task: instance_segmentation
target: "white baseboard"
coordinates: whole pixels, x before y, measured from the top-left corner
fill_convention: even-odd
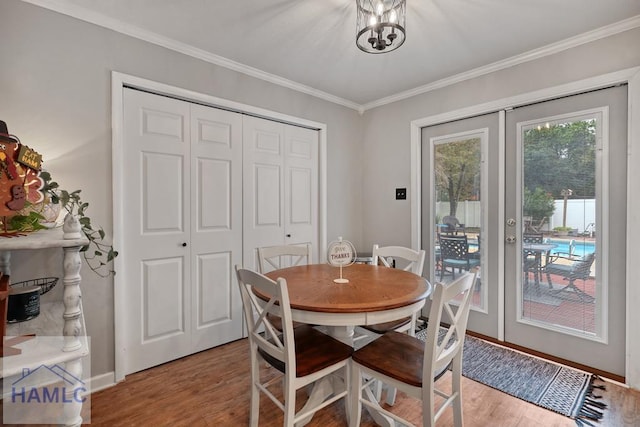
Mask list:
[[[107,373],[91,377],[91,378],[85,381],[88,383],[88,389],[93,393],[113,386],[117,384],[115,380],[115,372],[112,371]]]

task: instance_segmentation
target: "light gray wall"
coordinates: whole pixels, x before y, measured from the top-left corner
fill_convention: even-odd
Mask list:
[[[400,187],[410,188],[410,121],[430,116],[591,77],[640,65],[640,29],[635,29],[539,59],[390,104],[366,111],[364,116],[363,182],[367,183],[363,188],[363,245],[370,247],[373,243],[411,246],[410,206],[409,193],[407,200],[396,201],[394,189]]]
[[[0,5],[0,119],[6,121],[10,132],[17,135],[23,143],[43,154],[45,167],[62,188],[69,190],[82,189],[82,198],[90,204],[87,214],[111,236],[113,228],[112,200],[119,195],[112,194],[111,153],[111,70],[274,111],[327,124],[328,195],[328,239],[332,240],[341,235],[360,246],[362,208],[360,197],[362,185],[361,116],[353,110],[250,77],[17,0],[1,0]],[[92,376],[114,371],[114,349],[113,280],[100,278],[84,266],[82,273],[83,304],[88,332],[92,340]],[[32,253],[13,253],[13,281],[58,274],[62,262],[56,250],[34,258]]]

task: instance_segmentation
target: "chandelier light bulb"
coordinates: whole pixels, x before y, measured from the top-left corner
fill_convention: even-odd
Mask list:
[[[376,16],[372,14],[369,19],[369,25],[371,26],[375,26],[377,24],[377,20]]]
[[[376,11],[377,15],[380,16],[382,15],[384,11],[384,7],[382,3],[383,2],[379,2],[378,4],[377,2]]]
[[[397,14],[395,10],[396,9],[392,9],[390,13],[389,21],[392,23],[397,23]]]

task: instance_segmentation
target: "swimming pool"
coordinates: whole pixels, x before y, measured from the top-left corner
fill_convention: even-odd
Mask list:
[[[595,252],[595,242],[591,241],[583,241],[576,239],[574,245],[574,256],[583,256]],[[560,252],[569,253],[569,240],[559,239],[548,239],[547,242],[558,245],[551,252]]]
[[[582,257],[586,255],[595,251],[595,242],[591,241],[582,241],[578,239],[575,239],[573,255]],[[553,248],[550,253],[559,252],[566,254],[570,253],[569,252],[569,240],[563,239],[545,239],[545,242],[550,243],[557,245],[554,249]],[[471,253],[477,250],[478,246],[476,241],[469,239],[469,249]]]

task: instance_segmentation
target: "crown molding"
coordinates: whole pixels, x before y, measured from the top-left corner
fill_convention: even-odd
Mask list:
[[[455,75],[406,91],[362,105],[364,111],[395,102],[474,78],[557,53],[575,47],[629,30],[640,27],[640,15],[635,16],[576,36],[499,61]]]
[[[177,41],[106,16],[76,5],[72,5],[60,0],[21,0],[25,2],[38,6],[136,38],[174,51],[284,87],[356,110],[362,115],[365,111],[445,87],[553,54],[584,44],[639,27],[640,27],[640,14],[636,16],[545,46],[502,60],[405,91],[364,104],[360,104],[261,70],[211,53]]]
[[[80,6],[72,5],[60,0],[22,0],[22,1],[99,26],[178,52],[228,69],[284,87],[353,109],[361,113],[363,112],[362,105],[314,88],[249,66],[206,51],[161,35],[140,28],[89,10]]]

